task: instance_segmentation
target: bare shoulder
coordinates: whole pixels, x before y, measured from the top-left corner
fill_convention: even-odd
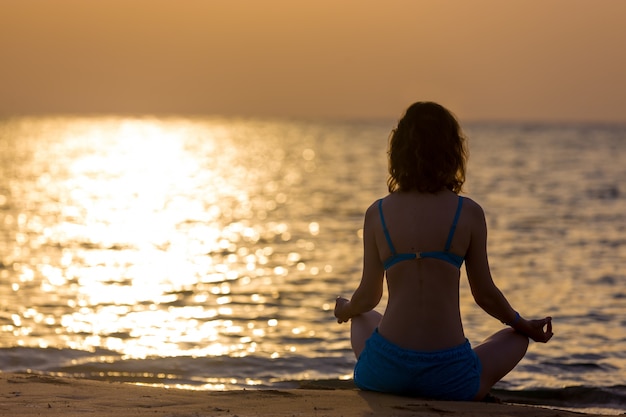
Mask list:
[[[379,199],[379,200],[374,201],[367,209],[365,213],[365,218],[366,222],[374,219],[379,217],[379,202],[383,199]]]
[[[463,196],[464,200],[463,209],[466,213],[466,214],[472,222],[478,222],[483,223],[485,216],[484,211],[480,204],[475,201],[471,198]]]
[[[469,209],[474,210],[478,210],[482,211],[482,206],[470,197],[464,196],[462,196],[464,201],[463,205]]]

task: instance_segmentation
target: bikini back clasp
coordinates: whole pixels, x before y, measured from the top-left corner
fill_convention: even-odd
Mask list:
[[[386,224],[382,209],[382,199],[378,200],[378,208],[384,234],[392,254],[384,263],[384,269],[386,270],[398,263],[403,261],[423,259],[424,258],[438,259],[449,263],[460,269],[465,258],[450,252],[450,249],[462,208],[463,202],[463,197],[458,196],[458,203],[456,212],[447,239],[445,246],[444,251],[417,252],[413,253],[397,253],[393,244],[388,230]]]

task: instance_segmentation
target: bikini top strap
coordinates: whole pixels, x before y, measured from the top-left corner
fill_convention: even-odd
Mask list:
[[[456,228],[460,215],[463,203],[463,199],[465,199],[461,196],[458,196],[458,204],[454,219],[447,239],[445,247],[445,252],[448,252],[450,248],[452,241]]]
[[[389,247],[391,251],[393,256],[397,255],[396,254],[396,251],[387,228],[386,225],[382,209],[382,199],[378,199],[378,208],[383,230]]]

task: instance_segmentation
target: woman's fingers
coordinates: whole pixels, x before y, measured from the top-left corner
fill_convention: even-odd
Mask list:
[[[548,317],[542,320],[542,331],[545,326],[546,330],[545,333],[550,333],[552,332],[552,328],[551,317]]]
[[[552,328],[552,317],[548,317],[542,320],[541,321],[541,331],[543,335],[542,341],[545,343],[546,342],[550,340],[553,335]],[[545,326],[545,330],[544,332],[544,328]]]

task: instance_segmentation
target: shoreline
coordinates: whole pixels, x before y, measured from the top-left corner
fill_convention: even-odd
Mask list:
[[[300,388],[288,389],[248,389],[228,391],[201,391],[172,388],[144,386],[119,382],[112,382],[24,373],[0,373],[0,415],[38,416],[70,416],[86,414],[95,417],[104,417],[120,413],[126,417],[143,416],[172,416],[181,417],[204,416],[232,417],[257,416],[312,416],[319,417],[328,416],[359,417],[367,416],[390,417],[417,415],[431,417],[444,415],[471,417],[487,416],[550,417],[600,416],[604,414],[587,414],[542,406],[517,404],[507,402],[502,404],[440,401],[403,397],[357,390],[345,381],[308,381],[301,383]]]

